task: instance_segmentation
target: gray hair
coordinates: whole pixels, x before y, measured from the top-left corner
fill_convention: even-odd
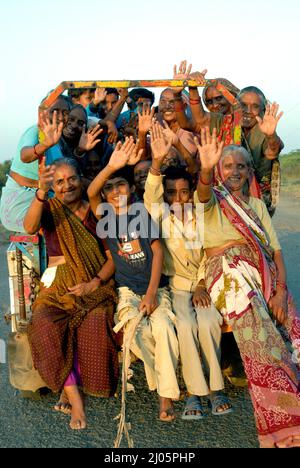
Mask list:
[[[268,101],[265,96],[263,92],[258,88],[254,86],[249,86],[244,88],[239,92],[238,97],[239,101],[244,94],[249,93],[253,93],[260,97],[262,111],[265,112]]]
[[[59,167],[67,166],[73,168],[76,173],[76,174],[80,179],[82,176],[81,169],[78,163],[75,159],[68,157],[62,157],[64,158],[60,158],[54,161],[53,164],[56,168],[61,168]]]
[[[246,163],[248,167],[252,167],[253,163],[252,162],[252,158],[250,154],[244,147],[236,145],[233,144],[233,145],[226,146],[223,150],[221,158],[222,159],[227,156],[236,154],[240,154],[244,156]]]

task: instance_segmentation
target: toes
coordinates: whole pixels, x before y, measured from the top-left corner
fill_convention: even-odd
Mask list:
[[[231,408],[232,406],[229,404],[225,404],[223,405],[222,405],[217,408],[217,412],[220,413],[221,413]]]
[[[71,414],[72,408],[72,406],[68,403],[64,403],[62,404],[61,405],[61,412],[62,412],[67,415]]]
[[[55,404],[54,407],[53,407],[55,411],[60,412],[62,409],[62,403],[58,402],[60,403]]]
[[[82,420],[75,420],[70,422],[70,426],[72,430],[82,430],[86,428],[86,421]]]
[[[174,415],[169,414],[167,411],[162,411],[160,414],[160,420],[163,421],[167,421],[167,422],[175,420],[174,419]]]
[[[161,421],[171,422],[172,421],[175,419],[174,409],[172,407],[165,410],[161,410],[160,412],[160,416],[159,417]]]
[[[186,412],[187,415],[196,416],[202,415],[202,412],[199,410],[191,410]]]
[[[60,412],[64,413],[62,414],[67,414],[67,415],[71,414],[72,407],[69,403],[59,402],[53,407],[55,411]]]

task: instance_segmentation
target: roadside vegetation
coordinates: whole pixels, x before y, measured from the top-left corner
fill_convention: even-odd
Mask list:
[[[5,186],[6,182],[7,175],[9,171],[11,165],[11,161],[6,161],[2,163],[0,163],[0,196],[1,198],[2,187]],[[3,227],[0,221],[0,244],[2,243],[6,243],[7,245],[9,238],[9,232],[3,228]]]
[[[281,155],[280,158],[282,178],[281,190],[285,192],[289,192],[290,194],[295,196],[300,197],[300,149],[291,152],[285,155]]]

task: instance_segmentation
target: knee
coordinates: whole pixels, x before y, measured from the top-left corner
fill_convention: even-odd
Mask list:
[[[186,334],[196,333],[197,335],[198,326],[197,322],[196,317],[188,316],[184,317],[176,318],[176,328],[179,334],[183,334],[188,335]]]
[[[221,315],[216,309],[213,305],[208,308],[196,308],[197,315],[197,319],[199,328],[199,331],[210,332],[217,332],[221,334],[221,328],[223,320]]]
[[[151,328],[148,324],[142,322],[141,326],[139,326],[136,332],[136,338],[137,342],[142,342],[154,340],[153,339]]]
[[[170,319],[167,315],[161,314],[159,318],[157,316],[151,323],[151,327],[152,331],[156,338],[161,337],[171,336],[174,335],[175,337],[175,329],[174,325]]]

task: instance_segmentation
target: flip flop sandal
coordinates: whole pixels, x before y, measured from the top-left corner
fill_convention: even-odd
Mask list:
[[[226,404],[231,404],[228,398],[224,395],[219,394],[212,396],[209,397],[208,404],[212,410],[212,414],[216,416],[219,416],[231,413],[233,410],[232,406],[224,410],[222,409],[221,411],[217,411],[220,407]]]
[[[199,397],[195,395],[191,395],[193,396],[188,397],[185,407],[182,414],[181,419],[186,420],[199,420],[204,418],[204,411]],[[193,411],[197,412],[196,411],[200,412],[200,414],[188,414],[188,413]]]

